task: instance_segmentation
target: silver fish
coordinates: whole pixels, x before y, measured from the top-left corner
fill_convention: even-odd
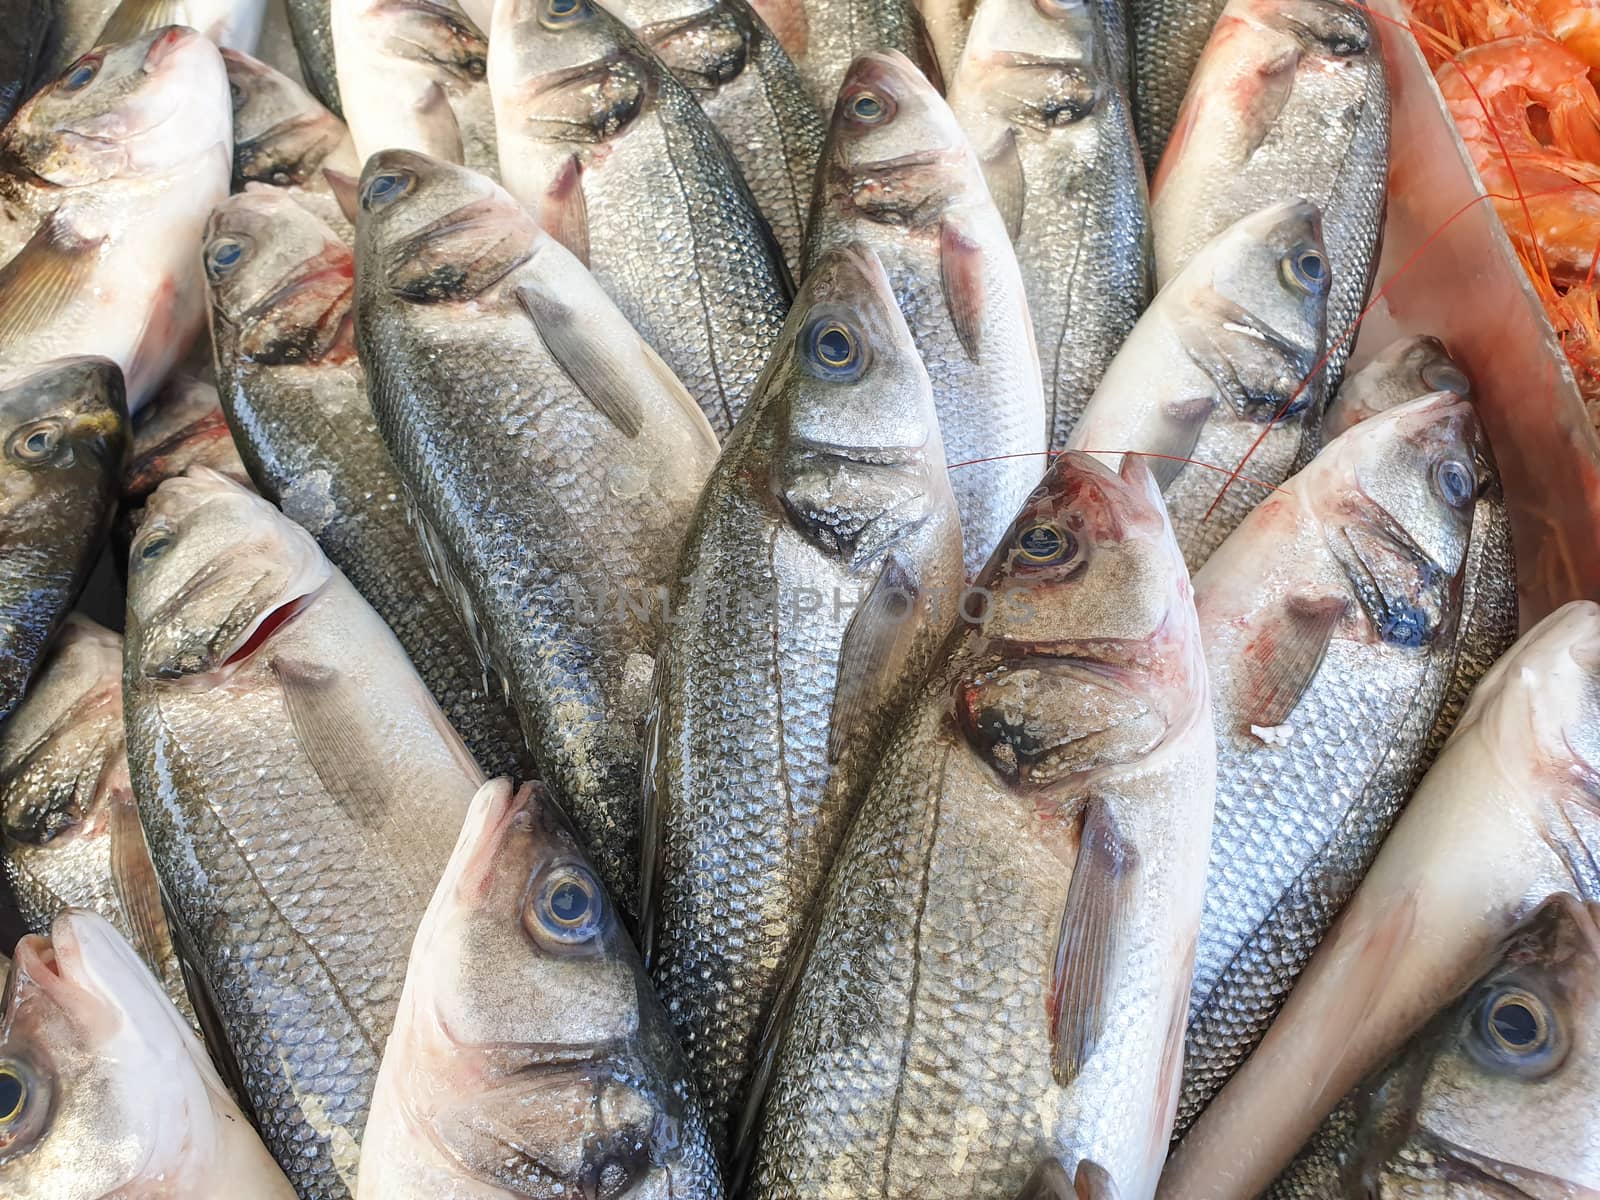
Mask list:
[[[1136,127],[1147,169],[1153,176],[1161,160],[1198,63],[1227,0],[1126,0],[1130,43],[1130,94]]]
[[[170,26],[185,26],[196,30],[218,46],[253,52],[259,43],[268,0],[120,0],[108,15],[104,25],[92,42],[82,47],[83,52],[107,44],[131,40]]]
[[[800,72],[815,103],[825,112],[832,109],[849,65],[858,57],[873,52],[895,52],[906,56],[942,92],[944,80],[940,68],[942,49],[938,47],[924,16],[931,11],[916,0],[750,0],[752,6],[776,36]]]
[[[1205,669],[1188,579],[1154,480],[1142,459],[1129,456],[1119,476],[1085,454],[1058,457],[979,581],[990,599],[981,620],[959,630],[893,737],[825,888],[815,941],[789,1003],[755,1149],[752,1200],[860,1196],[866,1186],[884,1200],[1013,1200],[1042,1158],[1133,1199],[1150,1195],[1165,1154],[1181,1064],[1181,1043],[1214,789],[1214,749]]]
[[[1107,57],[1107,86],[1114,86],[1122,93],[1125,110],[1129,91],[1128,32],[1123,0],[1053,0],[1039,6],[1040,13],[1053,20],[1069,13],[1076,18],[1080,9],[1092,8],[1092,15],[1084,13],[1098,25],[1102,40],[1100,48]],[[917,0],[942,76],[952,87],[969,40],[977,12],[983,6],[976,0]]]
[[[962,588],[961,537],[928,379],[881,267],[869,249],[845,246],[818,261],[795,303],[771,367],[708,480],[686,542],[669,631],[655,679],[647,760],[642,938],[653,977],[688,1053],[720,1152],[752,1064],[764,1020],[798,948],[818,891],[895,718],[955,619]]]
[[[205,467],[164,482],[150,500],[131,554],[124,682],[129,757],[135,793],[182,952],[202,976],[209,1008],[217,1012],[267,1143],[304,1200],[343,1200],[353,1189],[367,1106],[399,997],[408,944],[482,777],[389,631],[305,532],[260,497]]]
[[[331,21],[332,0],[284,0],[287,20],[303,78],[312,94],[335,116],[343,118]]]
[[[1471,381],[1437,338],[1426,335],[1400,339],[1385,348],[1360,370],[1347,376],[1328,406],[1321,422],[1320,434],[1324,443],[1333,439],[1356,423],[1415,398],[1442,390],[1467,399],[1471,398]]]

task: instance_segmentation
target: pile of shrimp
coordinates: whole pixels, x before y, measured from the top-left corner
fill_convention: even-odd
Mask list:
[[[1408,0],[1412,25],[1460,132],[1562,342],[1592,419],[1600,426],[1600,118],[1600,0]]]

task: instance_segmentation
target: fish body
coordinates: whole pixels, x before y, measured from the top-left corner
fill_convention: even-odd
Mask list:
[[[396,635],[430,691],[478,761],[498,771],[528,771],[529,759],[513,712],[500,693],[490,693],[476,649],[430,569],[421,541],[409,517],[405,491],[375,424],[353,338],[354,257],[333,231],[284,193],[259,191],[231,197],[212,215],[205,253],[214,343],[224,408],[257,489],[307,530]]]
[[[1485,973],[1347,1096],[1267,1194],[1268,1200],[1363,1200],[1370,1196],[1446,1196],[1463,1200],[1497,1200],[1509,1196],[1600,1196],[1600,1127],[1591,1098],[1600,1087],[1600,1047],[1594,1033],[1600,1008],[1600,906],[1562,894],[1550,899],[1506,938]]]
[[[1164,286],[1215,236],[1237,220],[1239,214],[1298,197],[1321,209],[1330,269],[1327,361],[1322,371],[1328,395],[1337,390],[1376,266],[1388,177],[1390,97],[1382,50],[1373,20],[1360,4],[1331,0],[1229,0],[1205,51],[1151,187],[1157,286]]]
[[[131,552],[124,688],[129,760],[139,809],[184,955],[196,967],[231,1048],[264,1137],[304,1200],[337,1200],[353,1192],[361,1133],[381,1054],[398,1002],[409,939],[447,859],[480,773],[417,677],[394,636],[300,528],[251,491],[200,466],[162,484],[150,500]]]
[[[99,555],[109,529],[128,445],[127,419],[120,371],[106,359],[62,359],[0,389],[0,721],[4,721],[19,703],[54,634],[78,596]]]
[[[1492,666],[1477,686],[1455,731],[1411,798],[1353,896],[1311,959],[1265,1037],[1185,1136],[1163,1176],[1160,1195],[1185,1200],[1223,1200],[1263,1192],[1351,1089],[1478,974],[1483,956],[1547,897],[1566,891],[1586,901],[1600,900],[1600,821],[1595,816],[1592,785],[1600,753],[1600,605],[1574,601],[1537,624]]]
[[[790,283],[780,250],[719,134],[684,85],[620,21],[584,0],[570,13],[560,12],[570,0],[504,0],[496,5],[490,63],[506,188],[588,268],[625,316],[693,394],[719,436],[725,436],[750,396],[789,306]]]
[[[1066,16],[1093,21],[1100,30],[1102,41],[1098,49],[1106,55],[1106,85],[1116,87],[1123,95],[1122,108],[1126,114],[1129,91],[1128,34],[1123,0],[1067,0],[1062,4],[1039,9],[1050,21]],[[982,5],[971,0],[919,0],[918,4],[943,78],[952,88]]]
[[[1198,570],[1224,540],[1308,454],[1305,415],[1320,403],[1321,385],[1312,369],[1322,352],[1329,289],[1320,215],[1312,204],[1293,202],[1272,206],[1239,221],[1210,244],[1158,294],[1111,363],[1070,438],[1069,447],[1097,453],[1113,464],[1127,451],[1149,454],[1191,572]]]
[[[1228,0],[1126,0],[1130,44],[1130,93],[1136,127],[1148,172],[1153,176],[1161,160],[1198,63]]]
[[[750,1195],[759,1199],[870,1193],[895,1200],[1014,1200],[1041,1159],[1110,1184],[1121,1197],[1149,1196],[1164,1156],[1181,1061],[1181,1035],[1204,871],[1214,767],[1207,684],[1188,580],[1150,471],[1131,457],[1119,476],[1084,454],[1058,457],[979,581],[991,599],[982,621],[958,628],[891,740],[826,886],[813,946],[791,997],[760,1124]]]
[[[214,1069],[206,1050],[133,949],[107,921],[93,912],[72,908],[55,918],[48,938],[30,934],[16,948],[0,1014],[0,1087],[17,1108],[0,1126],[0,1189],[13,1200],[78,1200],[159,1195],[165,1200],[212,1200],[222,1194],[242,1200],[296,1200],[296,1195]]]
[[[1397,340],[1344,380],[1324,414],[1319,431],[1324,442],[1331,440],[1356,423],[1413,399],[1439,391],[1447,391],[1465,398],[1471,398],[1471,381],[1437,338],[1422,335]]]
[[[853,63],[834,109],[806,243],[808,265],[830,249],[856,240],[872,249],[882,263],[930,376],[964,534],[967,577],[975,577],[1044,470],[1047,415],[1027,298],[1009,235],[984,181],[979,162],[949,107],[908,59],[896,54],[871,53]]]
[[[82,49],[135,39],[169,26],[182,26],[194,29],[218,46],[253,52],[259,43],[267,5],[266,0],[120,0],[93,41]]]
[[[943,50],[933,36],[929,22],[937,16],[934,10],[913,0],[752,0],[752,6],[773,32],[798,69],[816,105],[826,114],[832,109],[848,68],[860,56],[874,52],[896,52],[907,57],[941,91],[944,80],[941,70]]]
[[[363,178],[356,261],[356,335],[377,423],[415,506],[437,570],[516,708],[541,775],[583,832],[589,854],[618,904],[633,916],[638,886],[640,739],[654,652],[664,623],[662,597],[677,571],[679,546],[717,452],[716,439],[694,401],[575,259],[490,179],[398,150],[370,159]]]
[[[1150,300],[1152,276],[1148,199],[1127,101],[1116,75],[1115,45],[1104,20],[1103,6],[1081,3],[1035,4],[1028,0],[989,0],[978,8],[959,68],[953,71],[949,103],[981,158],[990,190],[1012,236],[1032,318],[1047,403],[1050,449],[1063,449],[1112,360]]]
[[[43,80],[42,67],[48,45],[54,33],[54,6],[52,0],[9,0],[0,13],[0,126],[8,121],[19,106]]]
[[[652,697],[645,842],[646,914],[643,924],[651,971],[696,1073],[715,1142],[722,1148],[752,1065],[766,1014],[797,955],[818,891],[895,718],[954,621],[962,590],[961,537],[927,378],[881,267],[866,249],[847,246],[820,259],[800,293],[771,367],[708,480],[685,545],[670,627]]]
[[[626,931],[565,818],[534,784],[519,789],[504,779],[490,782],[475,797],[456,849],[417,932],[396,1025],[384,1061],[365,1144],[359,1200],[494,1200],[499,1197],[625,1196],[644,1200],[720,1200],[723,1192],[685,1065]]]
[[[0,241],[0,375],[14,374],[58,356],[93,354],[110,358],[123,369],[129,408],[136,411],[186,352],[204,317],[196,276],[196,252],[205,216],[227,193],[231,127],[226,77],[216,47],[190,30],[172,28],[98,50],[29,99],[0,135]]]
[[[302,75],[310,91],[332,114],[342,119],[343,111],[340,96],[331,16],[332,0],[284,0],[287,19]]]

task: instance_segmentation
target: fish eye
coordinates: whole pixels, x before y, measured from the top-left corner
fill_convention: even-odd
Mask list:
[[[1305,293],[1316,294],[1327,286],[1329,271],[1327,260],[1318,250],[1308,247],[1295,252],[1283,261],[1283,271],[1286,281],[1292,286]]]
[[[27,1084],[19,1068],[11,1063],[0,1061],[0,1133],[15,1124],[22,1115],[26,1107],[29,1093]]]
[[[1434,391],[1445,391],[1464,397],[1468,396],[1471,390],[1470,381],[1464,371],[1451,362],[1429,362],[1421,369],[1420,376],[1424,385]]]
[[[98,54],[85,55],[67,69],[60,79],[59,86],[64,91],[77,91],[88,85],[98,74],[102,60]]]
[[[859,378],[866,368],[863,340],[858,331],[850,323],[835,317],[826,317],[813,322],[804,335],[802,342],[805,359],[813,374],[821,378],[848,382]]]
[[[36,464],[46,462],[53,458],[60,443],[62,432],[62,426],[56,421],[44,421],[25,426],[13,436],[10,449],[13,457],[25,464]]]
[[[208,274],[213,280],[223,278],[234,270],[245,256],[247,247],[242,239],[229,235],[225,235],[214,239],[205,249],[205,265]]]
[[[601,885],[592,873],[581,864],[567,863],[551,868],[534,884],[528,914],[536,925],[533,930],[538,936],[566,945],[581,945],[594,939],[601,930],[606,901]]]
[[[373,176],[363,188],[360,199],[362,208],[369,211],[380,209],[408,194],[415,185],[416,177],[412,172],[401,170],[380,172]]]
[[[1050,565],[1067,561],[1076,556],[1078,547],[1076,537],[1053,522],[1040,521],[1024,529],[1017,538],[1018,557],[1024,563],[1031,565]]]
[[[586,0],[545,0],[540,18],[542,24],[549,28],[559,28],[584,20],[591,14]]]
[[[851,118],[860,124],[873,125],[883,122],[893,115],[893,106],[888,98],[869,90],[862,90],[853,95],[846,103],[846,111]]]
[[[163,555],[174,541],[173,535],[168,531],[159,531],[147,537],[137,550],[137,557],[142,561],[148,562],[157,559]]]
[[[1434,468],[1435,485],[1440,495],[1451,507],[1460,508],[1474,499],[1477,489],[1477,479],[1472,466],[1456,459],[1444,459]]]
[[[1493,1063],[1526,1072],[1538,1072],[1553,1065],[1560,1038],[1554,1011],[1546,1001],[1525,988],[1512,985],[1502,985],[1490,991],[1480,1004],[1473,1024],[1479,1048]]]
[[[468,76],[476,80],[480,80],[486,77],[486,60],[480,56],[470,56],[463,64],[463,68]]]

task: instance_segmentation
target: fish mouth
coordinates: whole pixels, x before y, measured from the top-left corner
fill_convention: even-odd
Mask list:
[[[1444,632],[1452,610],[1450,600],[1457,577],[1432,560],[1388,513],[1372,503],[1366,519],[1350,521],[1329,538],[1329,546],[1378,637],[1385,642],[1414,649],[1429,646]]]
[[[1406,1148],[1438,1164],[1437,1170],[1451,1186],[1468,1185],[1474,1194],[1488,1194],[1499,1200],[1600,1200],[1600,1191],[1530,1168],[1508,1163],[1474,1152],[1420,1128],[1408,1141]],[[1391,1162],[1378,1172],[1378,1179],[1369,1185],[1375,1200],[1387,1200],[1389,1192],[1384,1186],[1385,1177],[1396,1173],[1409,1183],[1409,1174]]]

